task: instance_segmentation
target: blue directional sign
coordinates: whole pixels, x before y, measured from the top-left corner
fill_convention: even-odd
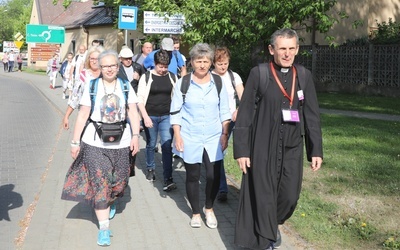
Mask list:
[[[134,6],[120,6],[119,9],[119,15],[118,28],[121,29],[132,30],[136,30],[137,28],[137,18],[138,8]]]

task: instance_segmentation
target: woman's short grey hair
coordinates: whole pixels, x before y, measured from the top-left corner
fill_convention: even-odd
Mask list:
[[[118,60],[119,56],[117,52],[113,50],[106,50],[102,52],[101,52],[98,58],[98,63],[100,67],[101,65],[100,63],[102,59],[103,58],[107,56],[111,56],[110,55],[114,57],[115,59],[115,61],[118,65]]]
[[[214,52],[211,48],[207,43],[199,43],[195,45],[194,46],[189,53],[191,60],[195,60],[196,59],[205,57],[209,59],[212,63],[213,61],[214,56]]]
[[[276,40],[279,37],[290,38],[288,39],[295,37],[296,39],[296,44],[299,45],[299,39],[298,35],[296,31],[289,28],[284,28],[279,30],[278,30],[273,33],[270,40],[270,44],[271,46],[275,46]]]

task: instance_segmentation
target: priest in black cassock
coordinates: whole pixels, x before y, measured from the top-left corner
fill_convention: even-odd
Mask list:
[[[248,78],[239,108],[233,136],[234,157],[237,161],[243,173],[235,232],[235,244],[244,247],[254,249],[273,249],[280,246],[280,235],[278,227],[291,217],[296,207],[299,197],[302,183],[303,169],[303,151],[305,142],[307,156],[311,169],[316,172],[321,166],[323,157],[322,146],[322,137],[319,112],[319,107],[311,72],[300,65],[294,64],[294,60],[299,50],[299,39],[297,33],[293,30],[285,28],[275,32],[272,36],[269,51],[273,58],[272,62],[260,65],[252,69]]]

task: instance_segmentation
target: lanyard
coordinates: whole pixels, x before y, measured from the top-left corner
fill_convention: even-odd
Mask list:
[[[277,76],[276,71],[274,67],[272,62],[270,62],[270,67],[274,77],[279,87],[284,95],[290,102],[290,108],[292,107],[294,98],[295,86],[296,73],[296,69],[293,65],[293,72],[292,87],[291,96],[288,95],[286,91],[283,87],[278,77]]]

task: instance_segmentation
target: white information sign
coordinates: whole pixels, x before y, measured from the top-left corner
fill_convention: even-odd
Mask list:
[[[144,33],[161,34],[181,34],[185,32],[182,27],[185,23],[185,17],[181,14],[177,14],[169,17],[166,13],[164,16],[161,16],[155,12],[151,11],[144,11],[144,25],[143,29]]]
[[[17,45],[13,42],[15,41],[3,41],[3,52],[9,52],[12,50],[14,51],[12,52],[19,53],[19,49]]]

